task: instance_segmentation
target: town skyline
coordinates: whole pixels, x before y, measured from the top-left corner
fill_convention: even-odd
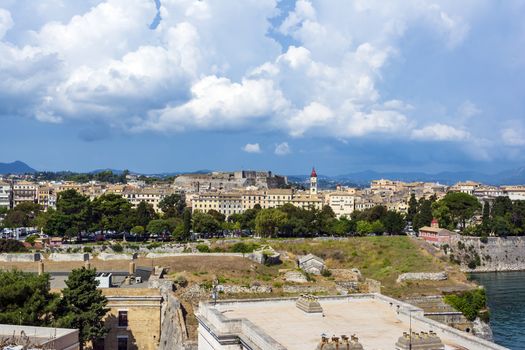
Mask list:
[[[87,171],[100,168],[128,168],[145,173],[204,169],[271,168],[286,174],[299,174],[306,164],[320,167],[327,174],[340,174],[355,170],[424,171],[428,172],[517,168],[525,165],[525,110],[522,78],[525,72],[525,60],[521,48],[525,38],[521,15],[525,9],[522,2],[470,1],[462,7],[449,0],[432,5],[421,2],[393,2],[387,8],[380,2],[342,2],[333,6],[319,1],[291,0],[244,3],[243,16],[239,16],[235,2],[171,2],[138,0],[43,1],[38,7],[31,0],[2,2],[0,13],[0,51],[6,59],[0,63],[0,117],[4,131],[0,140],[3,161],[23,160],[37,169]]]

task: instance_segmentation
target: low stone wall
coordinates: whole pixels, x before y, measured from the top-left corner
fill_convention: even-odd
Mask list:
[[[41,259],[41,254],[39,253],[3,253],[1,254],[0,255],[0,261],[3,262],[33,262],[40,261]]]
[[[90,260],[90,255],[86,253],[53,253],[48,256],[47,260],[63,262],[74,261],[86,261]]]
[[[302,294],[306,294],[323,293],[327,293],[328,291],[326,288],[318,286],[301,286],[287,285],[283,286],[283,293],[297,294],[295,293]]]
[[[407,281],[422,281],[426,280],[433,281],[438,281],[447,280],[448,276],[446,272],[442,272],[432,273],[424,272],[426,273],[404,273],[398,276],[397,283],[399,283]]]
[[[227,294],[239,294],[243,293],[250,294],[262,294],[271,293],[273,289],[269,286],[258,286],[254,285],[250,287],[241,286],[233,285],[219,285],[217,288],[218,291]]]
[[[137,258],[137,253],[130,254],[118,253],[101,253],[96,257],[100,260],[105,260],[103,261],[112,260],[132,260]]]

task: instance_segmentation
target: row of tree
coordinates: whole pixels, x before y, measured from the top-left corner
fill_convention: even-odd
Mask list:
[[[185,207],[185,200],[180,194],[173,194],[165,197],[159,204],[162,215],[157,214],[151,204],[142,201],[135,209],[123,196],[115,194],[104,194],[92,200],[74,190],[66,190],[58,194],[56,209],[51,208],[44,212],[40,205],[29,202],[21,203],[14,208],[6,212],[3,222],[3,226],[11,228],[24,227],[38,227],[48,234],[70,237],[75,237],[84,232],[95,232],[99,231],[103,233],[109,231],[139,234],[147,233],[156,234],[176,234],[179,239],[188,239],[191,228],[191,210]]]
[[[79,339],[82,349],[87,341],[95,341],[104,337],[108,330],[104,326],[103,319],[107,312],[107,299],[97,287],[98,283],[95,279],[96,273],[94,269],[81,268],[72,271],[66,281],[66,287],[62,291],[62,295],[50,293],[50,278],[48,274],[39,275],[18,271],[0,271],[0,320],[0,324],[7,324],[70,328],[79,330]]]
[[[325,206],[320,210],[313,208],[300,208],[290,204],[286,204],[280,207],[263,209],[258,205],[239,214],[233,214],[226,220],[225,216],[212,209],[206,213],[199,212],[193,213],[193,232],[208,233],[216,233],[222,230],[249,230],[256,233],[260,236],[267,237],[283,236],[288,237],[305,237],[319,235],[334,235],[341,236],[351,234],[362,235],[387,232],[391,234],[401,234],[406,224],[403,215],[393,211],[389,211],[383,206],[379,206],[360,212],[354,212],[350,218],[345,217],[337,218],[330,206]]]

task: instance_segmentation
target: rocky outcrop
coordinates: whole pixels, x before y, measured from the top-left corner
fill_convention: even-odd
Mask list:
[[[433,281],[439,281],[446,280],[448,277],[447,273],[445,272],[430,273],[428,272],[423,272],[419,273],[404,273],[398,276],[397,283],[401,283],[407,281],[426,281],[424,280]]]
[[[457,236],[452,239],[449,247],[444,247],[451,260],[461,265],[462,270],[466,271],[479,272],[514,271],[521,271],[525,269],[525,237],[489,237],[483,240],[478,237]]]
[[[285,281],[295,283],[307,283],[307,279],[305,275],[302,273],[298,271],[289,271],[285,273],[284,278]]]

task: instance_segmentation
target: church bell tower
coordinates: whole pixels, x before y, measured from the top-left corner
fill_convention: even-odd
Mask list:
[[[311,173],[310,182],[310,194],[312,195],[316,195],[318,194],[317,187],[317,176],[315,168],[313,168]]]

